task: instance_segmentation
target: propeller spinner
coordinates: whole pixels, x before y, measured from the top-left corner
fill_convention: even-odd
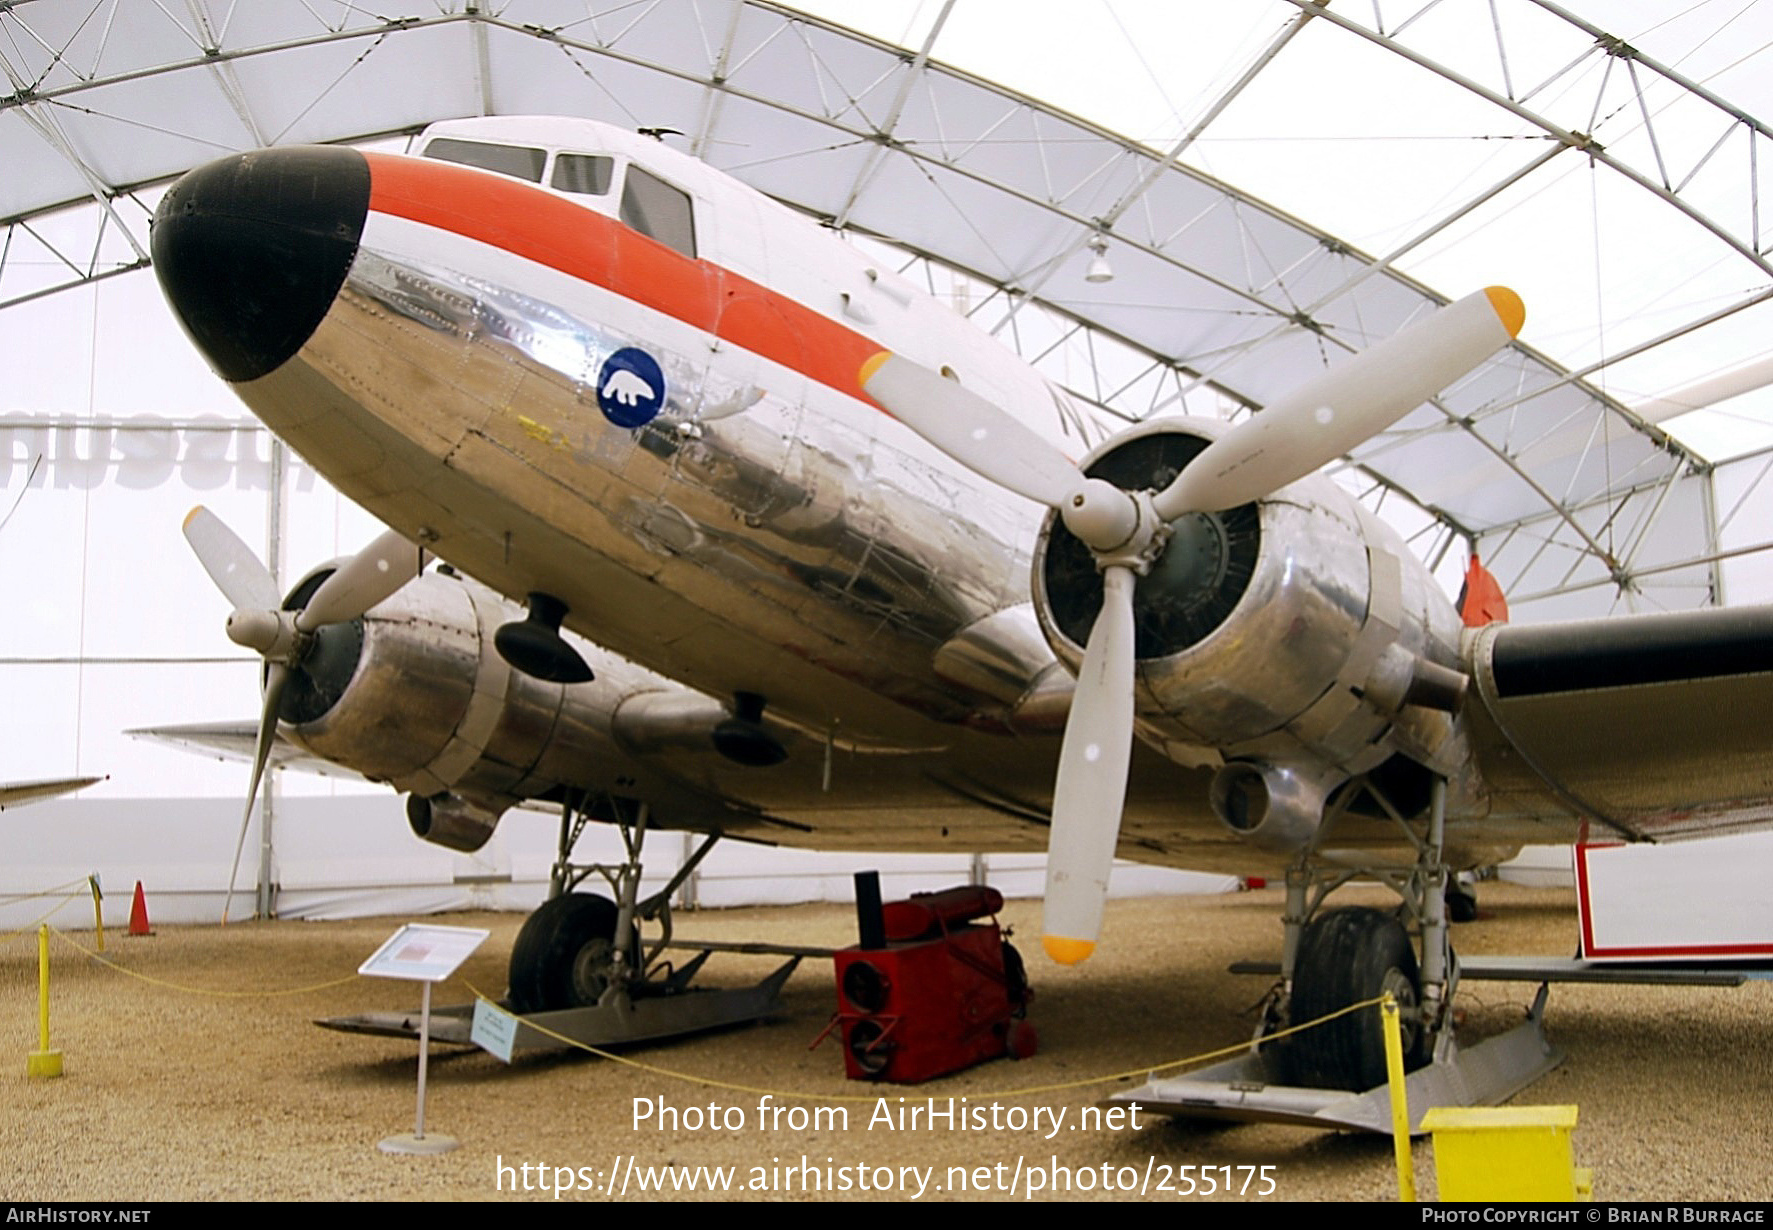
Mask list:
[[[867,360],[858,375],[863,389],[891,414],[947,455],[1000,486],[1054,508],[1069,531],[1091,549],[1104,582],[1104,602],[1085,649],[1060,755],[1050,833],[1043,943],[1050,957],[1068,965],[1088,957],[1096,945],[1125,796],[1134,718],[1134,587],[1161,555],[1170,536],[1169,523],[1191,512],[1216,512],[1260,499],[1330,462],[1390,425],[1510,342],[1524,322],[1524,306],[1512,290],[1493,287],[1466,297],[1315,377],[1220,437],[1191,461],[1162,492],[1128,491],[1086,475],[1048,441],[992,403],[928,368],[884,351]]]
[[[313,648],[316,635],[325,625],[349,622],[389,597],[423,570],[422,552],[394,531],[387,531],[328,576],[300,611],[281,610],[274,579],[259,559],[225,523],[201,505],[189,512],[182,530],[203,567],[234,608],[226,629],[231,640],[260,654],[266,664],[264,699],[257,735],[251,778],[224,903],[223,924],[227,922],[234,885],[250,819],[275,735],[282,698],[291,674]]]

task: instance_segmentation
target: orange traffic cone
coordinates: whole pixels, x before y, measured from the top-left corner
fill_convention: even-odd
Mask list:
[[[144,936],[152,934],[149,923],[144,891],[142,883],[138,880],[135,887],[128,930],[130,936]]]

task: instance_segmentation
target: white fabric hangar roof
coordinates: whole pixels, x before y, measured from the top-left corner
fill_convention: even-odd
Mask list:
[[[1528,301],[1528,326],[1519,344],[1358,450],[1345,480],[1416,530],[1431,561],[1476,544],[1524,616],[1713,603],[1756,595],[1765,539],[1761,480],[1773,447],[1773,404],[1739,368],[1767,356],[1773,277],[1758,191],[1773,156],[1748,94],[1773,77],[1755,53],[1773,41],[1767,5],[1606,5],[1632,38],[1616,37],[1542,0],[1459,0],[1318,4],[1295,0],[1156,6],[1006,4],[983,0],[841,9],[845,19],[899,22],[886,40],[757,0],[400,0],[394,9],[325,0],[0,0],[0,227],[0,308],[145,265],[147,218],[160,183],[230,149],[408,134],[433,119],[474,113],[562,113],[675,129],[699,156],[837,228],[903,248],[907,265],[1069,386],[1128,417],[1256,409],[1341,352],[1362,348],[1439,303],[1493,281],[1513,284]],[[945,63],[949,57],[1028,65],[1057,91],[1143,83],[1163,103],[1129,136]],[[1083,276],[1099,236],[1115,277],[1093,284]],[[1040,48],[1058,52],[1069,73],[1040,68]]]

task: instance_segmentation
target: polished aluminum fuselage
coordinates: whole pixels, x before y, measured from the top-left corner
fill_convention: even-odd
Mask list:
[[[591,640],[709,696],[756,691],[804,742],[782,770],[740,769],[684,754],[681,772],[724,796],[791,822],[776,835],[799,844],[1040,848],[1066,689],[1053,652],[1031,634],[1030,567],[1043,512],[947,461],[867,399],[831,356],[887,348],[953,376],[1082,456],[1106,435],[1091,415],[966,321],[808,221],[660,145],[594,126],[559,131],[645,166],[695,196],[699,254],[662,261],[684,287],[610,285],[373,198],[358,257],[330,312],[293,360],[237,388],[263,420],[354,500],[459,568],[511,597],[546,591],[570,607],[569,626]],[[1262,504],[1272,566],[1219,634],[1182,657],[1141,664],[1140,732],[1166,755],[1136,756],[1121,852],[1179,865],[1261,865],[1210,817],[1205,771],[1228,755],[1292,756],[1346,775],[1402,749],[1455,780],[1458,818],[1479,819],[1485,804],[1471,753],[1446,715],[1365,713],[1349,695],[1385,635],[1436,661],[1457,663],[1457,619],[1420,564],[1331,483],[1307,479]],[[629,347],[655,357],[670,392],[659,415],[637,429],[613,425],[599,405],[604,360]],[[454,166],[442,178],[472,191],[478,181],[550,219],[608,224],[599,205]],[[735,339],[774,338],[767,355]]]

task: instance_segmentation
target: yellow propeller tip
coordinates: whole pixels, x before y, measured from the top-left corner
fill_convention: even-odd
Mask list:
[[[874,354],[861,365],[858,378],[860,384],[865,386],[876,373],[882,365],[892,357],[892,352],[882,351]]]
[[[1485,293],[1511,337],[1517,337],[1524,323],[1525,309],[1523,301],[1513,290],[1499,285],[1486,288]]]
[[[187,528],[193,519],[204,510],[204,506],[198,505],[190,509],[182,523],[182,528]]]
[[[1074,939],[1050,935],[1043,937],[1043,945],[1048,956],[1058,964],[1073,965],[1080,963],[1092,954],[1096,945],[1094,941]]]

